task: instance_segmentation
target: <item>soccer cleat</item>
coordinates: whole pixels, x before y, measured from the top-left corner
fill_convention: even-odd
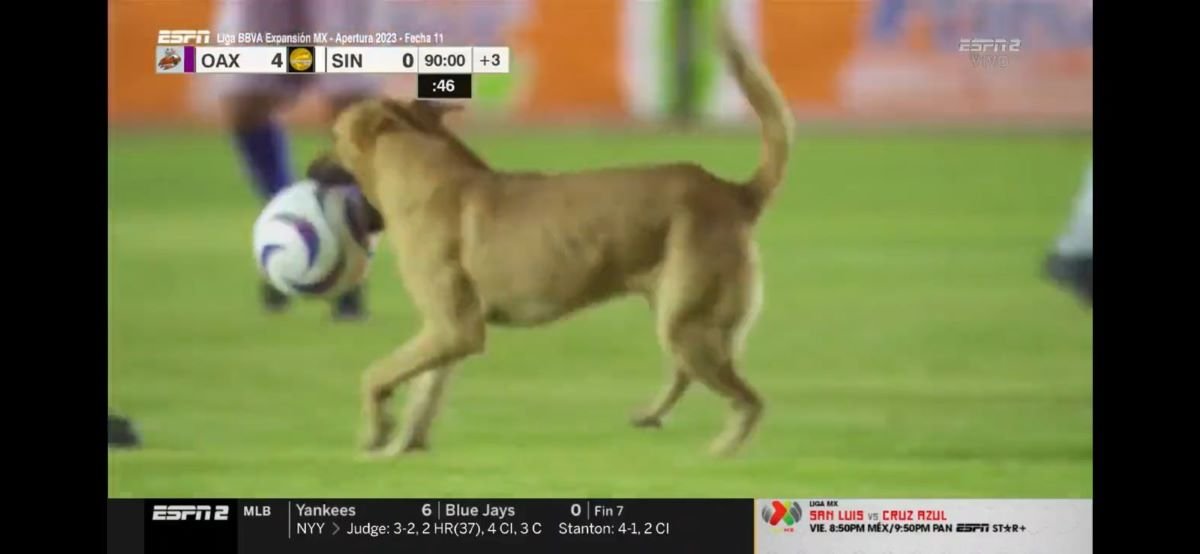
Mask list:
[[[1052,254],[1046,257],[1044,268],[1046,275],[1058,284],[1069,290],[1091,307],[1093,299],[1093,260],[1091,256],[1066,256],[1059,254]]]
[[[111,414],[108,414],[108,446],[116,448],[133,448],[139,446],[141,442],[135,430],[131,421],[125,418]]]
[[[366,319],[366,312],[363,300],[363,292],[362,287],[356,287],[337,298],[333,304],[333,319],[340,321],[358,321]]]
[[[266,310],[271,313],[277,313],[281,312],[287,308],[289,303],[289,298],[269,283],[265,282],[261,284],[261,292],[263,305]]]

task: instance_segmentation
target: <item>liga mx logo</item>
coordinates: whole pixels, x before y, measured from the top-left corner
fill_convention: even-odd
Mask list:
[[[802,519],[803,512],[799,502],[794,500],[789,505],[779,500],[773,500],[769,504],[765,504],[761,511],[761,516],[764,522],[775,528],[779,528],[784,532],[794,532],[792,527]]]

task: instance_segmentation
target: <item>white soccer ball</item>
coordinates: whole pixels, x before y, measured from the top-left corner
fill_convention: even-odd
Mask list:
[[[305,180],[294,184],[279,192],[262,211],[253,227],[253,248],[260,272],[277,289],[287,295],[320,298],[337,296],[360,284],[366,275],[375,242],[366,229],[366,203],[354,186],[319,187],[315,181]]]

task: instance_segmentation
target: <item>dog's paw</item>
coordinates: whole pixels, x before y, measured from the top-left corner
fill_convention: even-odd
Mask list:
[[[367,421],[361,434],[360,443],[360,448],[366,452],[378,451],[384,449],[392,441],[392,437],[395,427],[395,422],[393,417],[389,414],[384,413],[376,420],[371,420]]]
[[[407,443],[397,440],[377,448],[363,450],[360,457],[365,460],[384,460],[393,459],[405,455],[428,450],[428,445],[421,443]]]
[[[397,454],[408,454],[422,452],[426,452],[430,449],[428,444],[422,441],[420,442],[400,443],[397,448]]]
[[[720,437],[712,442],[708,448],[710,455],[720,458],[725,458],[732,457],[737,451],[739,446],[738,442],[724,437]]]
[[[393,458],[408,454],[427,451],[430,449],[428,441],[422,438],[417,438],[405,437],[396,439],[384,444],[374,445],[370,448],[364,448],[363,454],[366,459],[382,459]]]
[[[376,427],[371,427],[364,430],[361,438],[359,442],[360,450],[369,454],[377,454],[387,449],[392,441],[390,433]]]
[[[375,426],[369,426],[362,431],[359,443],[360,449],[367,452],[383,449],[390,441],[389,434],[383,430]]]
[[[386,459],[393,457],[394,455],[389,452],[390,449],[385,447],[380,447],[380,448],[360,450],[358,458],[365,461],[374,461]]]
[[[637,428],[653,428],[657,429],[662,427],[662,422],[660,418],[650,415],[635,415],[631,420],[632,425]]]

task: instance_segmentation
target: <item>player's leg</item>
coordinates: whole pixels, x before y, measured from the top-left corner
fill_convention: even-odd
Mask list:
[[[351,190],[366,211],[365,215],[368,232],[373,240],[382,229],[382,221],[380,216],[361,195],[354,181],[354,176],[343,168],[324,159],[318,159],[311,162],[305,176],[324,187],[341,187]],[[366,315],[364,300],[363,286],[361,285],[338,297],[333,302],[333,317],[337,320],[348,321],[365,319]]]
[[[303,82],[296,76],[235,74],[221,76],[216,82],[216,90],[226,111],[236,147],[257,192],[265,201],[292,182],[293,177],[287,133],[277,117],[278,111],[297,95]],[[252,32],[286,33],[300,31],[304,24],[303,14],[298,3],[285,0],[260,0],[252,2],[241,0],[222,0],[219,6],[218,31],[223,33]]]
[[[108,416],[108,446],[115,448],[131,448],[139,446],[141,441],[134,428],[132,421],[121,416],[115,415],[110,412]]]
[[[332,308],[333,317],[337,320],[350,321],[364,319],[367,315],[364,296],[364,286],[360,285],[335,299]],[[339,93],[329,99],[331,115],[335,115],[345,108],[357,101],[367,97],[369,93],[351,88],[347,92]],[[353,177],[347,173],[347,184],[353,183]]]
[[[307,19],[313,29],[328,33],[329,38],[337,34],[373,33],[385,29],[389,5],[385,0],[308,0],[305,4]],[[315,76],[316,85],[328,103],[331,118],[353,103],[379,94],[383,83],[380,75],[338,73]]]
[[[320,32],[349,34],[356,33],[369,33],[379,30],[386,4],[377,0],[364,0],[353,2],[341,0],[310,0],[307,4],[309,21],[315,22],[311,25]],[[358,101],[378,94],[382,84],[379,76],[366,74],[326,74],[318,77],[318,87],[327,100],[331,117]],[[333,306],[333,317],[339,320],[358,320],[366,317],[363,287],[358,287],[335,299]]]
[[[1076,198],[1072,214],[1066,228],[1056,241],[1054,250],[1046,260],[1046,272],[1052,279],[1071,290],[1090,306],[1092,302],[1093,244],[1093,200],[1092,167],[1089,163],[1081,190]]]
[[[265,202],[293,181],[289,143],[286,131],[277,117],[279,109],[296,95],[299,82],[294,76],[234,74],[214,76],[216,93],[226,114],[236,151],[258,196]],[[217,26],[220,33],[255,32],[281,33],[299,31],[302,19],[294,3],[281,0],[267,0],[252,2],[240,0],[222,0],[218,6]],[[270,310],[276,311],[286,307],[287,297],[268,284],[262,283],[263,304]]]
[[[236,148],[257,192],[264,201],[269,199],[276,193],[293,182],[293,178],[287,134],[276,117],[276,111],[286,100],[274,92],[262,91],[237,91],[225,97]]]

